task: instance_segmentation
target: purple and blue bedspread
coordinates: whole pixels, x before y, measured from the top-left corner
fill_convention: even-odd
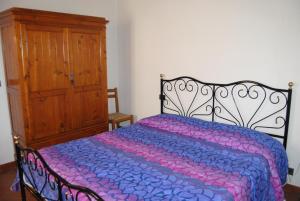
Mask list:
[[[280,142],[264,134],[249,129],[174,115],[163,114],[143,119],[133,125],[98,135],[57,145],[39,150],[52,169],[71,183],[88,187],[96,192],[105,200],[199,200],[228,201],[232,200],[241,201],[247,200],[258,201],[284,200],[282,185],[286,180],[288,166],[286,153]]]

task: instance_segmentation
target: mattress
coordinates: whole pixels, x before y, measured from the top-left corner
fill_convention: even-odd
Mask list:
[[[286,181],[288,166],[287,155],[281,143],[266,134],[246,128],[169,114],[162,114],[143,119],[132,125],[93,136],[41,149],[39,151],[51,168],[70,183],[90,188],[105,200],[198,200],[229,201],[233,200],[242,201],[273,201],[285,200],[282,186]],[[50,187],[46,186],[42,193],[51,198],[57,196]],[[38,184],[35,188],[41,188],[44,182],[36,180]],[[29,177],[26,182],[30,183]]]

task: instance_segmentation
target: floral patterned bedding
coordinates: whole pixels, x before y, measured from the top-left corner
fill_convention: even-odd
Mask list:
[[[68,181],[72,183],[90,188],[97,193],[105,200],[198,200],[229,201],[233,200],[240,201],[246,200],[259,201],[284,200],[282,186],[286,181],[288,165],[286,152],[280,142],[265,134],[250,129],[175,115],[163,114],[143,119],[130,126],[90,137],[72,141],[39,150],[51,168]]]

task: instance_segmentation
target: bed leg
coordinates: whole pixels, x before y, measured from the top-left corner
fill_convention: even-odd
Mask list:
[[[15,136],[14,135],[14,140],[16,155],[16,159],[18,171],[20,184],[21,195],[21,199],[22,201],[26,201],[26,193],[24,185],[23,174],[23,170],[21,164],[22,159],[21,155],[21,151],[19,145],[19,137]]]
[[[24,185],[24,183],[20,181],[21,195],[21,199],[22,201],[26,201],[26,193]],[[19,175],[21,175],[20,173]]]

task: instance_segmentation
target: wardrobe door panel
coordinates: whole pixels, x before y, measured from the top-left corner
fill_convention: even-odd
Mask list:
[[[93,125],[93,124],[102,123],[105,118],[104,107],[102,103],[103,98],[102,94],[100,90],[89,90],[91,91],[86,91],[82,92],[82,100],[83,104],[82,105],[82,109],[83,113],[82,114],[83,122],[84,126]]]
[[[63,28],[60,28],[48,26],[27,25],[25,26],[26,32],[26,41],[27,51],[28,67],[27,71],[29,76],[28,82],[30,91],[33,92],[58,89],[63,89],[67,88],[69,83],[68,74],[68,68],[64,44],[64,32]]]
[[[65,128],[65,98],[64,94],[59,94],[49,97],[35,97],[31,99],[31,121],[33,129],[32,128],[33,133],[31,136],[31,140],[41,140],[44,138],[48,138],[52,136],[58,135],[60,133],[65,131],[64,126]]]
[[[82,97],[80,92],[72,91],[72,95],[70,97],[72,100],[69,101],[69,105],[71,106],[71,116],[72,116],[70,124],[71,129],[78,129],[82,127],[82,109],[81,104],[82,106]]]
[[[72,104],[72,116],[77,119],[72,121],[75,127],[85,127],[103,123],[107,124],[107,115],[106,74],[106,64],[102,62],[105,57],[105,51],[101,43],[104,32],[99,30],[70,29],[68,37],[69,38],[70,60],[71,71],[75,73],[73,75],[74,101]]]
[[[104,98],[105,99],[103,91],[98,87],[91,87],[87,89],[78,89],[74,90],[74,93],[72,97],[72,102],[70,103],[72,106],[72,128],[76,128],[92,126],[92,125],[99,124],[107,123],[107,113],[106,102],[103,102]]]
[[[57,27],[27,24],[22,26],[23,34],[24,57],[26,73],[26,82],[28,87],[29,99],[30,132],[30,138],[31,142],[36,142],[34,141],[50,138],[68,129],[69,125],[68,121],[70,108],[66,103],[69,92],[70,85],[68,77],[68,55],[66,52],[66,32],[63,28]]]
[[[70,62],[73,74],[74,82],[74,86],[77,87],[92,85],[101,85],[101,59],[100,61],[101,55],[101,41],[100,43],[101,35],[101,31],[91,31],[79,29],[70,29],[69,34],[70,56]]]

